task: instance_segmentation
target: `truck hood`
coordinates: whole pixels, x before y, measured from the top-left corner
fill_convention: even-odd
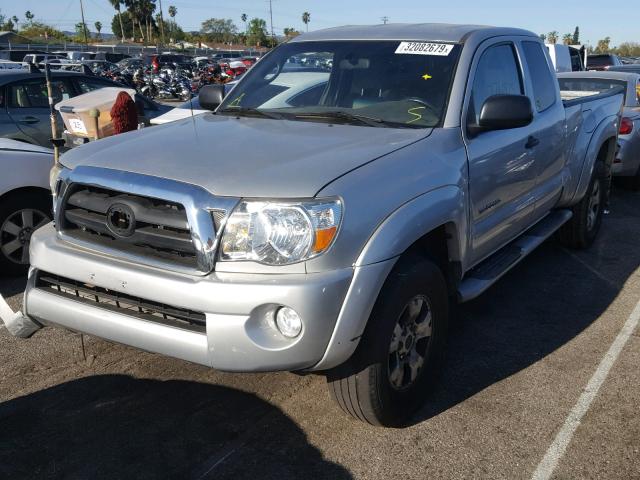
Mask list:
[[[362,165],[428,136],[432,129],[398,129],[244,117],[240,118],[207,113],[183,120],[111,137],[75,148],[62,156],[61,163],[70,169],[80,165],[102,167],[167,178],[200,186],[217,195],[240,197],[263,197],[286,198],[314,196],[321,188],[336,178]]]

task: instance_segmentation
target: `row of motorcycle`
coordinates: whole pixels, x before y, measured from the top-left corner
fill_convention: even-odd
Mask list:
[[[205,85],[217,83],[227,83],[237,78],[245,72],[246,68],[237,67],[232,69],[227,65],[213,64],[186,66],[175,64],[166,64],[157,69],[151,66],[131,68],[98,70],[93,73],[123,84],[135,89],[140,94],[155,100],[173,100],[186,101],[198,93],[199,89]]]

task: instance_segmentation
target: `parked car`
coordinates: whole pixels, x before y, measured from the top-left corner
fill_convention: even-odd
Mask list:
[[[51,195],[49,185],[49,172],[53,164],[53,150],[13,140],[0,139],[0,220],[0,275],[12,275],[25,274],[29,266],[29,246],[32,233],[38,228],[51,221]]]
[[[585,49],[582,47],[578,48],[562,44],[546,44],[553,65],[556,72],[562,72],[581,71],[585,70],[583,62]]]
[[[623,88],[625,93],[625,98],[619,132],[617,152],[612,167],[612,174],[622,178],[634,189],[640,189],[640,75],[636,73],[617,71],[608,71],[606,72],[580,72],[558,75],[561,90],[573,90],[577,89],[588,90],[595,92],[603,92],[617,86]]]
[[[0,59],[13,61],[18,62],[22,62],[25,56],[29,54],[48,54],[44,51],[25,49],[6,49],[4,50],[0,50]]]
[[[88,144],[62,156],[62,166],[54,172],[55,224],[43,227],[31,239],[32,268],[22,313],[1,313],[9,331],[25,336],[46,322],[224,370],[239,371],[289,370],[325,373],[331,394],[347,414],[376,425],[400,425],[426,398],[443,356],[450,301],[466,301],[480,295],[554,232],[570,247],[588,247],[599,232],[616,142],[623,93],[618,88],[594,95],[563,92],[574,99],[564,101],[543,44],[536,34],[520,29],[429,24],[389,25],[339,27],[307,33],[279,46],[255,65],[226,97],[222,85],[204,86],[199,103],[217,112]],[[287,88],[276,84],[289,58],[304,55],[316,57],[332,70],[325,85],[294,104],[262,108]],[[298,82],[305,82],[304,71],[296,71]]]
[[[620,59],[617,55],[609,54],[598,54],[594,55],[587,55],[587,70],[593,70],[598,71],[607,70],[611,67],[615,67],[623,65],[622,61]]]
[[[31,73],[26,70],[6,70],[0,72],[0,138],[8,138],[46,147],[50,146],[51,131],[50,120],[50,113],[44,73]],[[55,102],[107,86],[118,86],[120,85],[103,78],[67,71],[52,71],[53,94]],[[136,99],[144,108],[143,121],[148,124],[150,119],[167,112],[170,108],[156,103],[137,94]],[[58,126],[62,128],[62,122],[59,118]]]
[[[58,62],[63,59],[68,60],[65,56],[61,55],[53,54],[28,54],[24,56],[22,61],[25,63],[31,63],[36,65],[53,62]]]

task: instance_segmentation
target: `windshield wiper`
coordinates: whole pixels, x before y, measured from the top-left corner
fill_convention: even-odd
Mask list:
[[[282,119],[283,117],[281,114],[274,112],[267,111],[251,107],[228,107],[223,109],[215,111],[216,113],[229,114],[233,114],[239,116],[261,116],[266,118],[275,119]]]
[[[391,123],[380,118],[367,116],[343,111],[328,111],[324,112],[312,112],[295,114],[295,118],[318,118],[339,119],[349,121],[358,121],[369,126],[378,127]]]

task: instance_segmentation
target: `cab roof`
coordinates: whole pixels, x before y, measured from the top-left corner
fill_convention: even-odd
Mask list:
[[[398,40],[421,41],[434,41],[452,43],[463,43],[471,36],[480,37],[479,40],[499,36],[530,36],[538,38],[536,34],[530,31],[520,29],[477,25],[466,25],[431,23],[412,24],[402,23],[393,23],[378,25],[355,25],[336,27],[305,33],[294,38],[291,42],[343,40]]]

